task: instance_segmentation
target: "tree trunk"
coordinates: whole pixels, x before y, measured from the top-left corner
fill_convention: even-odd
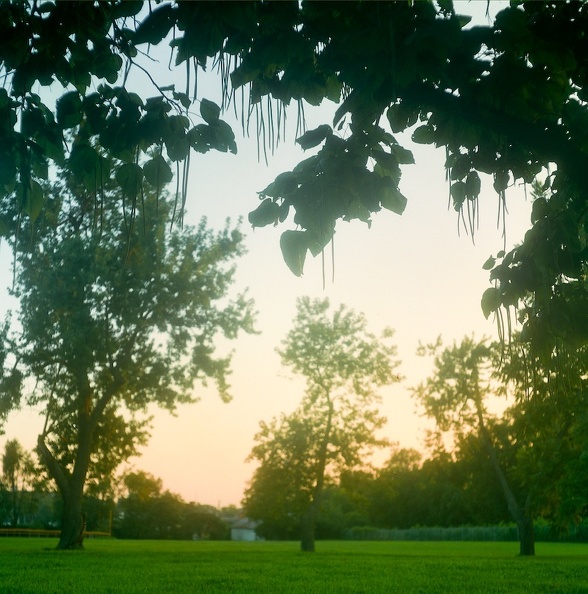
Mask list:
[[[520,548],[519,556],[535,556],[535,548],[534,527],[532,518],[528,516],[524,511],[522,516],[517,523]]]
[[[320,509],[322,493],[324,485],[325,473],[327,463],[328,451],[328,446],[330,442],[334,409],[328,390],[325,395],[328,406],[328,411],[324,435],[323,435],[317,461],[316,480],[311,502],[309,506],[305,511],[302,517],[301,528],[301,552],[315,552],[315,533],[316,519]]]
[[[315,536],[316,514],[316,507],[313,501],[304,513],[302,517],[301,528],[301,552],[315,552]]]
[[[67,496],[62,493],[63,503],[63,510],[61,532],[57,548],[61,550],[78,550],[83,549],[83,542],[86,526],[86,522],[85,513],[82,512],[82,499],[83,493],[82,489],[71,489]]]
[[[53,455],[46,445],[43,434],[39,436],[37,444],[37,451],[45,464],[51,476],[55,481],[62,498],[63,506],[61,533],[57,548],[61,550],[68,550],[83,549],[83,540],[86,526],[85,515],[82,511],[83,492],[90,459],[92,433],[89,429],[87,423],[82,423],[78,435],[78,445],[74,465],[73,472],[68,472]]]

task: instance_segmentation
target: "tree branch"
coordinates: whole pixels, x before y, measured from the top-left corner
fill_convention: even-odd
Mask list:
[[[37,445],[36,449],[42,461],[55,481],[61,493],[65,495],[70,492],[70,475],[66,469],[59,463],[47,446],[45,442],[45,438],[46,434],[40,434],[37,439]]]

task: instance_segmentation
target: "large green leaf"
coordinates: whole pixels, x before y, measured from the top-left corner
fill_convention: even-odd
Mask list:
[[[213,132],[214,138],[213,148],[221,152],[225,152],[229,151],[233,154],[237,154],[237,146],[235,140],[235,136],[233,131],[229,124],[224,121],[219,119],[213,124],[211,126]]]
[[[172,171],[168,164],[161,155],[158,155],[145,163],[143,167],[143,173],[146,181],[153,186],[157,188],[160,188],[171,181],[173,177]]]
[[[125,163],[116,171],[116,179],[120,186],[125,196],[133,200],[137,197],[141,189],[143,176],[143,171],[140,166],[133,163]]]
[[[451,180],[462,180],[470,171],[472,166],[470,157],[466,154],[462,154],[457,156],[451,168],[451,172],[450,176]]]
[[[413,142],[420,144],[432,144],[435,140],[435,131],[433,127],[429,125],[422,125],[415,129],[412,135]]]
[[[166,4],[151,11],[144,20],[140,23],[133,36],[133,43],[136,45],[147,43],[155,45],[161,42],[171,29],[173,22],[173,5],[169,4]]]
[[[473,200],[477,198],[481,190],[481,181],[479,176],[476,171],[470,171],[467,176],[465,181],[466,191],[466,195],[468,199]]]
[[[418,111],[409,107],[407,107],[402,103],[400,104],[395,104],[389,107],[386,113],[386,116],[390,124],[392,132],[401,132],[415,124],[418,117]]]
[[[399,164],[414,164],[415,160],[412,151],[401,146],[397,144],[393,144],[390,146],[392,154],[396,157]]]
[[[70,91],[59,98],[56,103],[56,111],[57,121],[62,128],[66,129],[74,127],[82,121],[82,101],[80,95],[77,91]]]
[[[450,191],[453,201],[454,210],[458,211],[460,210],[466,198],[467,190],[465,182],[459,181],[451,184]]]
[[[308,250],[308,239],[304,231],[294,231],[288,230],[281,234],[280,243],[281,250],[285,262],[291,271],[298,277],[302,276],[306,254]]]
[[[273,182],[268,185],[261,193],[264,196],[275,198],[283,198],[298,188],[299,183],[298,179],[298,175],[292,172],[285,172],[278,175]]]
[[[482,267],[485,270],[492,270],[494,267],[496,263],[496,259],[494,257],[490,256],[485,262]]]
[[[491,287],[484,292],[482,296],[481,303],[482,310],[484,315],[486,319],[501,306],[501,298],[499,290],[493,287]]]
[[[407,199],[397,188],[387,183],[383,188],[380,200],[382,207],[383,207],[399,215],[403,214],[407,204]]]
[[[262,201],[260,205],[253,211],[249,213],[248,218],[249,221],[253,227],[261,227],[277,223],[280,213],[280,206],[269,198]]]
[[[211,124],[215,123],[219,120],[220,114],[220,107],[215,103],[211,101],[206,99],[202,99],[200,105],[200,113],[202,117],[206,123]]]
[[[316,128],[307,132],[298,138],[296,139],[296,143],[300,145],[303,150],[309,149],[319,145],[323,140],[332,135],[332,129],[329,125],[323,124]]]

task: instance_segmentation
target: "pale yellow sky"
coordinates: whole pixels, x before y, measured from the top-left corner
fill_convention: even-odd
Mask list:
[[[234,400],[225,406],[210,392],[197,405],[183,408],[177,419],[160,414],[150,444],[135,465],[161,476],[168,488],[182,493],[186,498],[213,504],[238,503],[254,466],[244,463],[261,420],[295,409],[304,388],[303,381],[288,376],[274,350],[290,328],[298,295],[328,296],[334,304],[344,303],[366,314],[372,331],[378,332],[388,325],[394,328],[405,381],[382,391],[384,402],[382,409],[389,421],[384,435],[406,447],[420,447],[426,422],[415,414],[408,388],[425,379],[431,363],[414,356],[419,341],[433,342],[440,333],[448,342],[468,334],[496,336],[494,322],[483,317],[480,307],[480,295],[489,286],[488,273],[481,268],[486,259],[503,247],[502,229],[496,229],[497,199],[488,179],[480,201],[481,221],[474,245],[468,235],[457,236],[457,213],[447,209],[447,187],[444,179],[443,152],[418,147],[417,164],[405,170],[401,187],[410,202],[402,218],[385,211],[374,217],[371,230],[360,222],[340,224],[336,235],[335,280],[323,289],[321,257],[308,261],[304,276],[296,279],[282,262],[278,241],[282,228],[263,228],[248,233],[249,252],[239,267],[239,285],[248,286],[258,308],[260,336],[245,337],[237,342],[232,380]],[[206,166],[207,175],[194,180],[194,197],[190,203],[190,217],[211,207],[220,209],[223,216],[235,205],[241,204],[245,214],[255,202],[255,192],[273,178],[264,166],[236,158],[223,175]],[[509,191],[510,215],[507,222],[507,246],[521,239],[529,218],[529,206],[521,187]],[[295,163],[281,156],[269,166],[278,173]],[[285,152],[301,157],[288,146]],[[331,265],[327,257],[328,280]]]
[[[480,296],[488,286],[488,273],[481,268],[487,257],[503,248],[502,228],[496,228],[498,201],[489,179],[484,177],[480,206],[480,227],[474,240],[457,232],[457,215],[448,205],[448,190],[443,170],[444,151],[421,146],[415,147],[416,165],[404,167],[400,188],[408,199],[407,209],[401,217],[384,210],[374,217],[371,229],[359,222],[339,224],[336,235],[335,280],[332,284],[330,256],[326,258],[327,284],[323,290],[321,258],[308,260],[303,278],[294,278],[283,262],[278,244],[281,231],[293,227],[291,221],[277,228],[250,230],[246,216],[258,203],[256,192],[263,189],[276,176],[307,156],[294,145],[294,129],[267,166],[258,162],[255,139],[241,139],[236,125],[239,155],[197,154],[191,162],[187,223],[207,215],[212,226],[221,227],[226,217],[243,217],[243,227],[247,232],[248,253],[239,264],[237,290],[248,288],[257,305],[260,335],[243,337],[232,346],[235,350],[232,380],[233,402],[224,405],[212,390],[200,390],[201,402],[180,408],[176,417],[157,411],[152,437],[142,456],[131,461],[132,466],[152,473],[163,480],[164,487],[183,496],[186,500],[216,505],[239,504],[254,467],[245,462],[260,421],[294,409],[303,393],[304,381],[287,376],[274,350],[290,328],[297,296],[328,296],[335,306],[342,302],[366,315],[372,331],[378,332],[386,326],[394,328],[404,382],[381,391],[384,398],[382,410],[389,420],[384,435],[406,447],[420,447],[426,421],[415,415],[408,388],[425,378],[431,364],[414,356],[419,341],[432,342],[440,333],[447,342],[470,334],[495,336],[494,322],[485,320],[480,309]],[[514,187],[508,192],[507,247],[521,240],[529,224],[529,209],[522,187]],[[43,422],[28,411],[13,415],[0,444],[15,436],[31,450]],[[307,110],[309,127],[331,120],[335,107],[331,104],[317,111]],[[0,250],[2,278],[9,282],[10,253],[5,243]],[[476,10],[483,15],[486,2],[465,5]],[[289,122],[295,125],[295,108]],[[214,100],[214,92],[202,94]]]

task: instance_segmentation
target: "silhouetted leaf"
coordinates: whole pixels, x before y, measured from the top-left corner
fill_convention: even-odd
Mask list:
[[[116,179],[120,186],[125,196],[131,199],[135,199],[141,190],[143,175],[143,171],[140,166],[133,163],[125,163],[116,171]]]
[[[209,124],[212,124],[218,121],[220,116],[220,107],[215,103],[206,99],[202,99],[200,105],[200,113],[205,122]]]
[[[397,144],[393,144],[390,146],[392,154],[396,157],[399,164],[414,164],[415,160],[412,151],[409,150]]]
[[[285,172],[278,175],[273,182],[266,187],[261,193],[262,195],[274,198],[281,198],[286,196],[298,188],[298,176],[292,172]]]
[[[135,45],[146,43],[155,45],[162,41],[171,29],[173,22],[173,8],[171,4],[166,4],[151,11],[143,21],[139,25],[133,37],[133,41]]]
[[[217,150],[223,152],[229,151],[233,154],[237,154],[237,146],[235,140],[235,136],[233,131],[229,124],[221,120],[217,120],[213,125],[211,125],[214,135],[215,140],[213,146]]]
[[[471,169],[471,160],[469,155],[463,154],[457,156],[454,163],[451,167],[451,174],[450,176],[451,180],[460,180],[464,178],[468,173]]]
[[[496,260],[495,258],[491,256],[485,262],[482,267],[485,270],[490,270],[495,266]]]
[[[70,91],[59,98],[56,103],[56,115],[57,121],[62,128],[66,129],[74,127],[82,121],[82,101],[78,91]]]
[[[248,218],[249,221],[253,227],[262,227],[267,225],[276,223],[280,213],[280,206],[269,198],[262,201],[260,205],[253,211],[249,213]]]
[[[281,250],[285,262],[291,271],[298,277],[302,276],[306,255],[308,248],[308,244],[306,235],[304,231],[294,231],[288,230],[281,234],[280,243]]]
[[[450,190],[453,201],[454,210],[458,211],[460,210],[466,198],[466,185],[463,181],[458,181],[451,184]]]
[[[493,186],[496,192],[499,193],[507,189],[510,180],[510,176],[508,171],[500,171],[502,172],[497,172],[494,176]]]
[[[481,181],[477,171],[470,171],[467,176],[465,183],[466,187],[466,196],[470,199],[476,199],[480,193],[481,187]]]
[[[422,125],[414,130],[412,137],[413,142],[420,144],[429,144],[435,142],[435,131],[433,127],[429,125]]]
[[[143,173],[146,181],[155,187],[160,188],[171,181],[173,177],[173,174],[171,169],[165,160],[161,155],[157,155],[152,159],[146,162],[143,167]]]
[[[416,110],[406,107],[403,103],[390,106],[386,112],[386,116],[390,124],[392,132],[401,132],[415,124],[418,117],[418,113]]]
[[[144,4],[141,0],[124,0],[115,5],[112,9],[115,17],[118,18],[131,17],[137,15],[141,10]]]
[[[405,210],[407,203],[406,197],[395,186],[388,185],[383,188],[382,195],[380,200],[383,207],[397,214],[401,215]]]
[[[488,289],[483,293],[481,301],[481,305],[483,313],[486,319],[501,306],[501,302],[500,293],[496,288],[493,287]]]
[[[332,134],[332,129],[329,125],[323,124],[316,128],[307,132],[295,140],[304,151],[319,145],[326,138]]]

